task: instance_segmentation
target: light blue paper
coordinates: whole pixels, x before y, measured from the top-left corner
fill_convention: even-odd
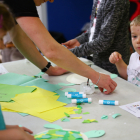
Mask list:
[[[24,113],[17,113],[19,114],[24,117],[24,116],[28,116],[30,114]]]

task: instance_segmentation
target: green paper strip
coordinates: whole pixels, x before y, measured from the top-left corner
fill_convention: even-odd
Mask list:
[[[64,113],[67,117],[71,117],[70,116],[68,113],[64,112]]]
[[[35,77],[39,77],[44,74],[46,73],[43,72],[41,72],[33,76]]]
[[[119,116],[120,116],[122,115],[118,113],[111,116],[114,118],[114,119]]]
[[[77,114],[81,114],[82,112],[82,110],[80,108],[79,110],[74,112]]]
[[[110,75],[111,79],[113,79],[119,76],[116,74],[112,74]]]
[[[104,115],[100,118],[103,119],[108,119],[108,116],[106,115]]]
[[[86,113],[82,113],[85,114],[91,114],[88,112],[84,112]]]
[[[85,120],[81,123],[91,123],[91,121],[89,120]]]

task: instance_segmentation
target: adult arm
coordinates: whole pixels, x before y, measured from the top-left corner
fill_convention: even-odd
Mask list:
[[[45,67],[46,65],[46,60],[44,59],[43,58],[35,48],[35,46],[31,45],[31,41],[27,41],[27,37],[23,39],[25,33],[27,34],[30,39],[34,42],[45,56],[51,61],[61,67],[67,70],[78,74],[88,78],[95,84],[98,80],[99,76],[99,73],[95,71],[91,68],[82,62],[74,55],[67,49],[53,39],[52,37],[42,23],[39,18],[35,17],[21,17],[17,18],[18,25],[16,25],[17,29],[16,29],[18,33],[18,36],[15,37],[14,34],[14,42],[16,42],[18,47],[20,50],[20,51],[24,53],[28,59],[41,69]],[[116,85],[116,84],[109,76],[102,74],[100,80],[98,84],[99,87],[107,89],[107,93],[113,92],[112,91],[115,89]],[[22,30],[19,28],[21,27],[22,28],[24,32],[21,33],[17,30]],[[20,45],[21,42],[20,41],[24,42],[25,44]],[[29,43],[30,45],[27,44]]]
[[[113,43],[115,34],[122,18],[123,14],[125,11],[125,1],[123,0],[115,0],[110,3],[110,9],[107,9],[107,12],[109,13],[102,13],[105,15],[104,20],[102,23],[100,31],[97,38],[93,40],[90,42],[85,42],[82,44],[81,44],[83,41],[84,39],[82,38],[86,36],[84,35],[80,36],[76,38],[80,43],[81,45],[78,47],[73,48],[75,49],[71,49],[71,52],[75,54],[75,55],[79,57],[83,56],[87,56],[91,54],[100,53],[106,51],[112,44]],[[97,22],[96,24],[98,24]],[[96,29],[95,30],[96,32]]]

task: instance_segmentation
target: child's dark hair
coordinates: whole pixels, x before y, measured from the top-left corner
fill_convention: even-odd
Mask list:
[[[1,2],[0,3],[0,29],[1,29],[7,32],[8,31],[14,26],[14,20],[12,15],[7,6],[5,5]]]
[[[140,15],[139,15],[135,18],[134,18],[130,24],[130,26],[140,26]]]

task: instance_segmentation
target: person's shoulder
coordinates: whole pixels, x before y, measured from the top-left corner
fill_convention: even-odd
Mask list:
[[[136,52],[135,52],[131,54],[130,59],[137,59],[139,56],[140,55]]]

